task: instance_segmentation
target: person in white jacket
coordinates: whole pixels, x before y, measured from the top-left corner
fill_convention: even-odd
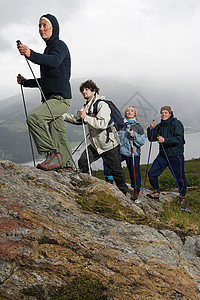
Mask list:
[[[69,114],[64,113],[63,117],[65,121],[70,123],[77,124],[81,125],[83,121],[87,125],[91,143],[88,147],[89,162],[91,163],[97,160],[101,157],[106,165],[107,165],[113,177],[118,188],[126,195],[128,188],[125,182],[125,176],[123,170],[121,166],[120,145],[120,141],[116,130],[114,126],[111,126],[111,132],[108,133],[107,129],[110,118],[111,111],[108,105],[105,101],[99,101],[97,107],[97,114],[94,113],[94,105],[96,101],[100,99],[103,100],[106,98],[99,96],[99,89],[96,84],[96,83],[91,80],[87,80],[86,82],[82,83],[80,87],[80,91],[86,101],[83,108],[78,111],[77,115]],[[86,150],[81,154],[81,156],[78,161],[78,165],[81,172],[88,173],[89,169]]]

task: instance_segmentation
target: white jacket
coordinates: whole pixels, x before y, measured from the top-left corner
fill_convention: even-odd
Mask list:
[[[112,130],[109,134],[109,139],[107,140],[108,133],[106,129],[107,129],[110,118],[111,111],[107,103],[103,101],[99,101],[97,108],[97,112],[96,116],[93,112],[94,110],[94,103],[99,99],[105,99],[105,97],[101,97],[97,95],[87,103],[84,107],[87,114],[83,122],[88,125],[88,130],[90,137],[91,145],[96,149],[99,154],[110,150],[116,147],[120,142],[117,132],[114,126],[112,126]],[[69,114],[64,113],[63,117],[66,122],[82,125],[82,121],[78,114],[77,115]]]

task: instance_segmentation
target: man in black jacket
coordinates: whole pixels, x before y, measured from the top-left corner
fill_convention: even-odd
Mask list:
[[[46,154],[46,158],[45,161],[37,165],[37,168],[45,170],[50,170],[63,167],[72,169],[74,166],[71,154],[71,148],[66,135],[64,121],[62,116],[69,108],[71,104],[71,87],[69,82],[71,74],[71,62],[70,53],[66,44],[59,39],[59,25],[57,19],[52,14],[46,14],[41,17],[39,21],[39,32],[42,38],[46,43],[46,47],[43,54],[38,53],[29,48],[25,45],[20,44],[18,47],[20,54],[25,56],[29,60],[34,63],[40,65],[40,70],[41,76],[38,80],[45,97],[48,102],[49,110],[43,98],[42,101],[43,103],[28,116],[27,121],[30,131],[32,135],[39,154],[43,155]],[[35,79],[26,80],[23,76],[19,75],[17,77],[17,82],[25,87],[39,87]],[[60,133],[59,133],[56,125],[53,119],[52,114],[56,120]],[[47,130],[46,124],[48,124],[48,128]]]
[[[161,115],[161,122],[155,126],[155,121],[152,121],[149,128],[147,128],[147,136],[150,141],[155,141],[159,142],[159,153],[152,165],[148,173],[150,183],[153,188],[153,192],[148,195],[147,196],[153,199],[159,199],[159,189],[158,178],[165,169],[169,167],[173,175],[177,181],[178,186],[180,194],[180,199],[179,204],[185,204],[184,197],[186,193],[187,186],[184,169],[184,128],[182,123],[174,117],[172,112],[171,107],[166,105],[162,107],[160,111]]]

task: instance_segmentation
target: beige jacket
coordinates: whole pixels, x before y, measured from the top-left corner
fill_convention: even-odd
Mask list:
[[[94,103],[99,99],[106,99],[97,95],[87,103],[84,107],[87,114],[83,122],[88,125],[88,133],[89,131],[91,145],[96,149],[99,154],[110,150],[116,147],[120,142],[117,132],[114,126],[111,126],[112,131],[109,134],[109,139],[107,140],[108,133],[107,130],[108,124],[110,120],[110,115],[111,111],[107,103],[103,101],[99,101],[97,108],[97,115],[94,115],[93,111],[94,109]],[[76,115],[64,113],[63,117],[66,122],[77,124],[82,124],[82,120],[80,118],[78,114]]]

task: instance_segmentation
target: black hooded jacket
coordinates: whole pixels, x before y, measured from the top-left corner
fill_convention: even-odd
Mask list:
[[[48,18],[51,22],[53,27],[53,31],[52,35],[50,39],[46,41],[46,47],[43,54],[37,53],[31,49],[31,54],[28,59],[32,62],[36,64],[40,65],[40,70],[41,76],[38,80],[45,96],[47,100],[54,95],[59,95],[67,99],[72,99],[70,82],[71,70],[71,61],[69,49],[65,43],[59,39],[59,25],[57,20],[52,14],[47,14],[42,16]],[[25,80],[24,87],[38,87],[36,82],[34,79]]]

